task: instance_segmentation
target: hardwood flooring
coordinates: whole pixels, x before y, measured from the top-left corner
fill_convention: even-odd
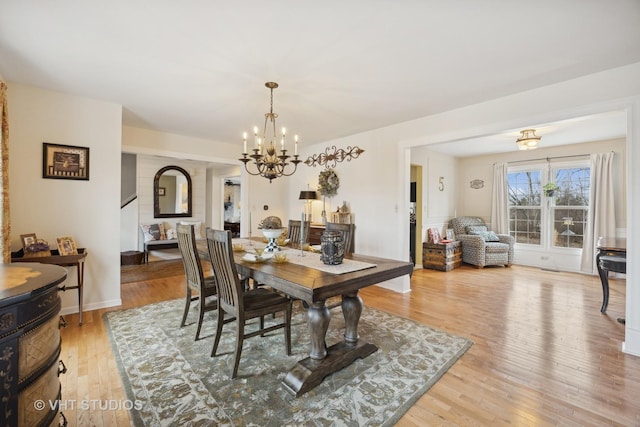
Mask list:
[[[464,265],[452,271],[416,270],[411,279],[412,293],[400,294],[377,287],[371,287],[360,292],[366,305],[409,318],[472,339],[475,345],[399,420],[398,426],[452,425],[467,426],[539,426],[602,425],[625,426],[640,425],[640,358],[621,353],[625,327],[615,319],[624,316],[625,280],[612,279],[608,314],[599,313],[602,297],[598,277],[548,271],[520,266],[478,269]],[[130,423],[127,410],[119,408],[126,398],[111,349],[102,317],[106,311],[132,307],[184,296],[184,277],[174,277],[122,284],[122,307],[85,312],[83,327],[77,325],[77,315],[65,316],[69,327],[62,330],[63,340],[62,357],[68,368],[67,374],[61,376],[64,411],[70,426],[124,426]],[[76,406],[72,411],[70,401]]]

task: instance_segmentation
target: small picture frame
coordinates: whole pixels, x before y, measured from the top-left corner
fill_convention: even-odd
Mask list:
[[[27,233],[29,234],[24,234],[20,235],[21,240],[22,244],[23,250],[26,251],[28,246],[32,244],[37,242],[37,238],[35,233]]]
[[[72,255],[77,255],[78,253],[76,245],[72,237],[70,236],[57,237],[57,243],[59,254],[63,256]]]
[[[166,192],[166,191],[165,187],[158,187],[158,196],[165,196]]]
[[[453,229],[447,229],[446,233],[447,239],[447,240],[451,241],[455,241],[455,234]]]
[[[428,243],[432,243],[436,244],[440,242],[441,238],[439,230],[436,228],[429,228],[427,231]]]
[[[43,178],[83,180],[89,180],[89,148],[76,146],[54,144],[43,142],[43,169],[42,174]]]

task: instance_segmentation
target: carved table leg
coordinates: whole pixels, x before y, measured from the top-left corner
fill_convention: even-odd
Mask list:
[[[343,315],[345,319],[345,331],[344,336],[346,344],[355,345],[359,338],[357,330],[359,320],[362,312],[363,306],[362,300],[359,296],[357,291],[352,293],[343,295],[342,304]]]
[[[345,321],[345,341],[333,345],[327,349],[325,343],[326,332],[329,324],[330,314],[323,301],[314,303],[309,309],[307,316],[311,343],[310,356],[298,362],[285,377],[283,384],[286,389],[298,397],[320,384],[325,377],[351,364],[355,359],[367,357],[378,349],[375,345],[358,340],[357,328],[363,305],[361,299],[356,292],[344,296],[342,304]]]
[[[330,320],[330,315],[329,310],[326,306],[324,301],[315,302],[308,310],[307,317],[307,322],[310,334],[311,341],[309,354],[311,359],[320,360],[325,358],[327,354],[325,339]]]

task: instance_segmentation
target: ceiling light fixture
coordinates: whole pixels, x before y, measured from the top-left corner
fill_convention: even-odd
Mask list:
[[[262,136],[258,137],[258,129],[256,125],[254,128],[254,143],[253,154],[248,154],[247,149],[247,133],[243,133],[243,157],[239,159],[244,165],[247,172],[251,175],[259,175],[271,181],[276,178],[283,176],[291,176],[296,170],[298,165],[301,161],[298,157],[298,135],[294,136],[294,155],[292,160],[288,163],[289,156],[285,147],[285,140],[286,130],[283,126],[280,141],[280,154],[278,154],[277,145],[278,138],[276,130],[276,119],[279,115],[273,112],[273,89],[278,88],[278,84],[274,82],[266,82],[265,86],[270,89],[271,95],[270,112],[265,114],[264,126]],[[267,126],[270,121],[272,130],[271,136],[267,139]],[[252,160],[256,168],[255,172],[250,171],[248,165]],[[293,169],[288,172],[284,172],[289,164],[293,164]]]
[[[516,142],[518,146],[519,150],[531,150],[536,149],[541,138],[535,135],[535,129],[527,129],[521,131],[520,139],[519,137]]]

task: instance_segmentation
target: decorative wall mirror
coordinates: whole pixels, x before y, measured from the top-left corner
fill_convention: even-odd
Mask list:
[[[192,217],[192,185],[191,178],[188,172],[179,166],[167,166],[160,169],[156,174],[154,178],[154,218],[188,217]]]

